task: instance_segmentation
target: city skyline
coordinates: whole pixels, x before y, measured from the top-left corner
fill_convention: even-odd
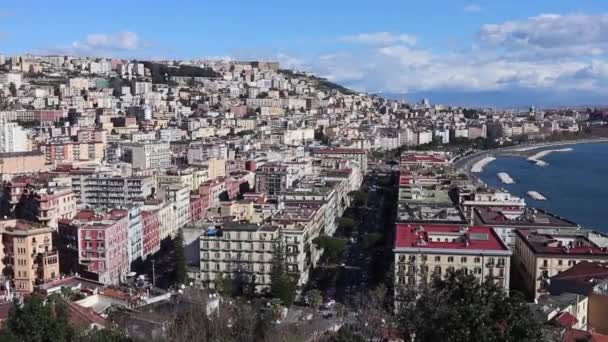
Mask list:
[[[263,6],[249,3],[231,4],[189,2],[176,6],[153,1],[145,6],[108,1],[103,7],[82,7],[72,0],[51,5],[37,0],[26,4],[10,0],[0,6],[0,40],[4,54],[63,54],[83,56],[103,56],[142,59],[194,59],[277,60],[285,67],[308,71],[357,90],[385,94],[406,95],[408,101],[430,96],[436,102],[473,105],[524,106],[605,104],[603,97],[608,79],[608,64],[605,58],[608,45],[608,8],[598,0],[584,3],[538,1],[532,4],[517,1],[502,5],[485,1],[426,2],[422,4],[407,4],[391,1],[368,3],[362,1],[322,3],[314,0],[302,9],[271,1]]]

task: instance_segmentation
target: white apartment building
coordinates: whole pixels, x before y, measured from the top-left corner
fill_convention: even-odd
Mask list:
[[[132,162],[133,168],[144,170],[153,169],[160,170],[169,168],[171,165],[171,157],[170,144],[167,142],[146,142],[142,143],[134,144],[132,148]]]
[[[199,280],[210,288],[214,288],[217,280],[221,278],[233,278],[240,277],[244,281],[248,282],[254,280],[257,292],[263,292],[268,290],[270,286],[270,275],[275,244],[280,235],[279,229],[274,226],[245,223],[227,223],[220,227],[211,226],[200,237],[200,271]]]
[[[16,123],[12,122],[0,122],[0,153],[17,152],[24,152],[29,150],[28,145],[28,139],[26,131],[22,129],[23,128]]]
[[[166,201],[172,202],[175,219],[174,223],[177,228],[181,228],[190,222],[190,186],[178,184],[165,184],[160,187],[160,191]]]
[[[9,72],[7,73],[0,73],[0,85],[7,87],[12,83],[14,84],[16,88],[20,87],[22,83],[22,73]]]
[[[272,224],[278,226],[285,240],[287,265],[287,270],[295,274],[299,274],[298,284],[301,285],[307,282],[311,271],[317,264],[322,254],[322,250],[318,249],[313,242],[314,239],[321,235],[325,227],[325,219],[324,208],[322,204],[309,203],[291,207],[286,207],[272,217]]]
[[[463,270],[468,274],[474,275],[480,282],[489,279],[494,281],[508,292],[509,286],[511,252],[492,228],[483,226],[465,227],[450,225],[433,225],[399,224],[396,227],[394,252],[395,278],[395,298],[398,303],[399,295],[404,288],[415,287],[423,282],[429,282],[433,276],[446,276],[450,271]]]

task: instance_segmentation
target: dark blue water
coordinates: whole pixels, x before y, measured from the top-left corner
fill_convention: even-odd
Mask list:
[[[569,152],[555,152],[541,158],[550,165],[545,167],[537,166],[523,158],[509,157],[499,157],[493,162],[486,166],[481,174],[481,179],[490,186],[498,188],[504,188],[515,195],[525,198],[528,205],[544,209],[575,222],[584,227],[608,232],[608,144],[603,143],[553,147],[548,149],[574,148]],[[517,184],[510,185],[502,184],[496,175],[500,172],[508,172]],[[531,190],[540,192],[548,201],[535,201],[525,194]],[[538,149],[535,153],[544,149]]]

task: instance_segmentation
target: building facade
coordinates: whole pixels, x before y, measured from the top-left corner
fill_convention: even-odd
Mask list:
[[[423,283],[428,283],[434,275],[442,277],[452,271],[461,270],[478,278],[480,282],[492,278],[497,284],[508,292],[510,279],[510,258],[512,253],[495,232],[489,227],[478,226],[474,227],[442,225],[397,224],[394,252],[395,276],[395,297],[398,302],[399,292],[408,287],[415,287]]]

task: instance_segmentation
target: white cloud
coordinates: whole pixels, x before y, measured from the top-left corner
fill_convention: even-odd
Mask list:
[[[35,52],[45,54],[59,54],[83,56],[119,56],[123,57],[127,54],[134,57],[152,46],[150,43],[144,40],[136,33],[129,31],[122,31],[115,33],[108,34],[102,33],[95,33],[87,35],[83,40],[73,42],[69,45],[58,46],[50,48],[43,49]]]
[[[395,34],[387,32],[376,32],[374,33],[362,33],[354,35],[350,35],[341,37],[342,41],[350,43],[355,43],[375,45],[386,45],[390,44],[401,43],[414,46],[417,42],[417,38],[415,36],[408,34]]]
[[[490,24],[484,25],[479,29],[478,37],[481,43],[488,47],[502,48],[507,50],[544,56],[597,56],[608,52],[608,14],[570,14],[566,15],[552,14],[544,14],[518,21],[510,21],[499,24]]]
[[[93,50],[116,51],[133,51],[143,49],[149,47],[149,44],[143,41],[136,33],[129,31],[123,31],[118,33],[110,34],[96,33],[88,35],[83,42],[75,42],[72,44],[75,48],[79,48]]]
[[[468,4],[462,9],[466,12],[471,13],[475,12],[479,12],[481,11],[481,7],[479,5],[475,4]]]
[[[136,33],[128,31],[124,31],[113,34],[100,34],[102,33],[89,34],[84,41],[84,45],[92,49],[112,50],[123,51],[131,51],[144,48],[148,46],[148,44],[142,41],[140,37]],[[77,45],[82,43],[75,42]]]

